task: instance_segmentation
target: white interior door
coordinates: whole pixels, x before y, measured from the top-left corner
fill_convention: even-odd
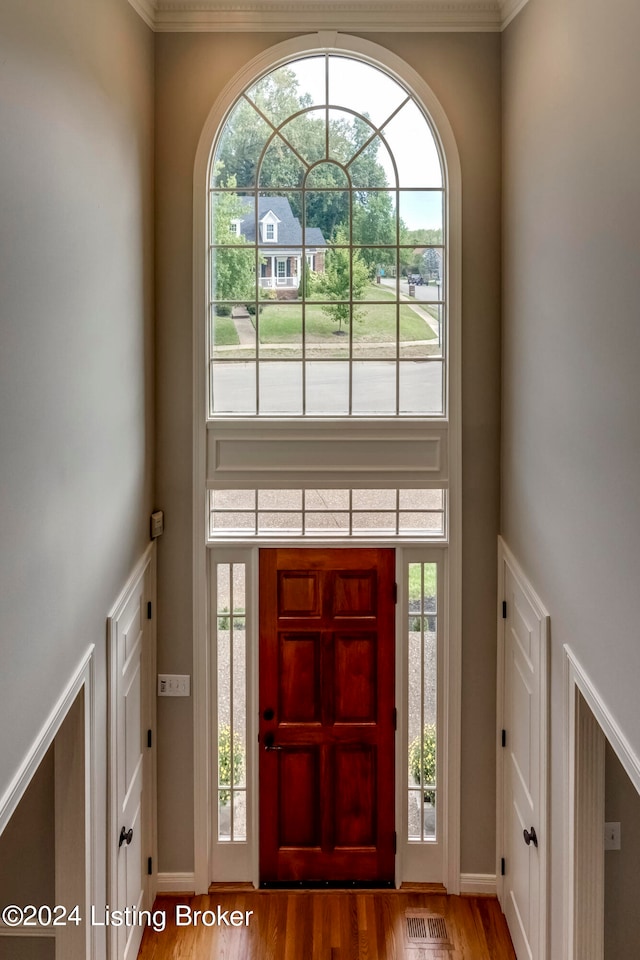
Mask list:
[[[151,703],[149,693],[152,659],[152,633],[150,625],[148,567],[130,586],[116,615],[110,620],[111,692],[111,788],[115,795],[111,797],[112,811],[109,840],[111,860],[110,909],[149,909],[152,895],[148,864],[153,851],[151,817],[152,759],[148,733],[151,727]],[[143,933],[143,926],[134,924],[108,927],[111,960],[135,960]]]
[[[547,678],[547,614],[533,593],[509,564],[505,563],[503,573],[505,607],[503,624],[502,665],[503,688],[502,703],[503,748],[502,753],[502,861],[504,873],[502,884],[502,903],[518,960],[542,960],[546,955],[546,844]]]

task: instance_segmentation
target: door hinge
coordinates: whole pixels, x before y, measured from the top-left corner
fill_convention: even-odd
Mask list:
[[[505,858],[501,858],[501,876],[505,876],[506,873],[506,869]]]
[[[393,712],[393,723],[394,731],[397,731],[397,708],[394,707]]]
[[[147,747],[150,748],[152,747],[152,731],[150,728],[147,732]]]
[[[503,600],[502,605],[502,617],[503,619],[507,619],[507,602]]]
[[[397,583],[393,583],[393,600],[394,604],[397,604],[398,600],[398,587]]]
[[[394,854],[397,854],[397,832],[394,832]]]
[[[501,745],[503,748],[506,747],[506,730],[502,728],[501,735]]]
[[[147,607],[147,619],[150,620],[152,619],[152,602],[148,600]]]
[[[153,864],[152,857],[148,857],[147,868],[147,873],[148,875],[152,875],[153,871]]]

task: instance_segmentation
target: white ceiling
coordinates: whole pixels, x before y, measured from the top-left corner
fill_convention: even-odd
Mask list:
[[[524,6],[528,0],[128,0],[149,26],[159,32],[272,31],[363,30],[370,32],[478,31],[493,32],[502,30]]]

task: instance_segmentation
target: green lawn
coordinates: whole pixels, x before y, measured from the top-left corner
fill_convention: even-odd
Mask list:
[[[395,341],[396,319],[393,293],[381,286],[371,284],[366,290],[365,297],[356,307],[358,315],[354,321],[353,340],[360,342],[376,342],[387,343]],[[264,304],[260,317],[260,340],[263,344],[289,343],[301,340],[302,308],[301,303],[286,303],[274,301]],[[400,304],[400,341],[426,341],[435,339],[436,335],[428,323],[407,304]],[[337,323],[327,315],[319,304],[308,304],[305,311],[307,342],[326,341],[337,332]],[[375,300],[387,301],[389,303],[367,303]]]
[[[416,600],[420,599],[421,587],[421,564],[417,563],[409,563],[408,588],[409,600]],[[431,597],[436,595],[436,585],[437,567],[435,563],[428,563],[424,565],[424,597]]]
[[[224,317],[214,316],[214,344],[216,347],[220,346],[239,345],[239,338],[234,323],[231,317]]]

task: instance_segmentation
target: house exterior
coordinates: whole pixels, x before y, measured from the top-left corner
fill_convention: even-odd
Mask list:
[[[260,285],[264,290],[294,291],[298,289],[302,276],[301,264],[303,255],[309,268],[315,272],[324,272],[324,255],[327,241],[318,227],[307,227],[303,239],[303,231],[299,219],[294,215],[287,197],[268,196],[259,198],[257,239],[259,244],[260,268]],[[256,227],[254,203],[246,197],[247,214],[244,218],[233,221],[237,233],[253,244],[256,240]]]

